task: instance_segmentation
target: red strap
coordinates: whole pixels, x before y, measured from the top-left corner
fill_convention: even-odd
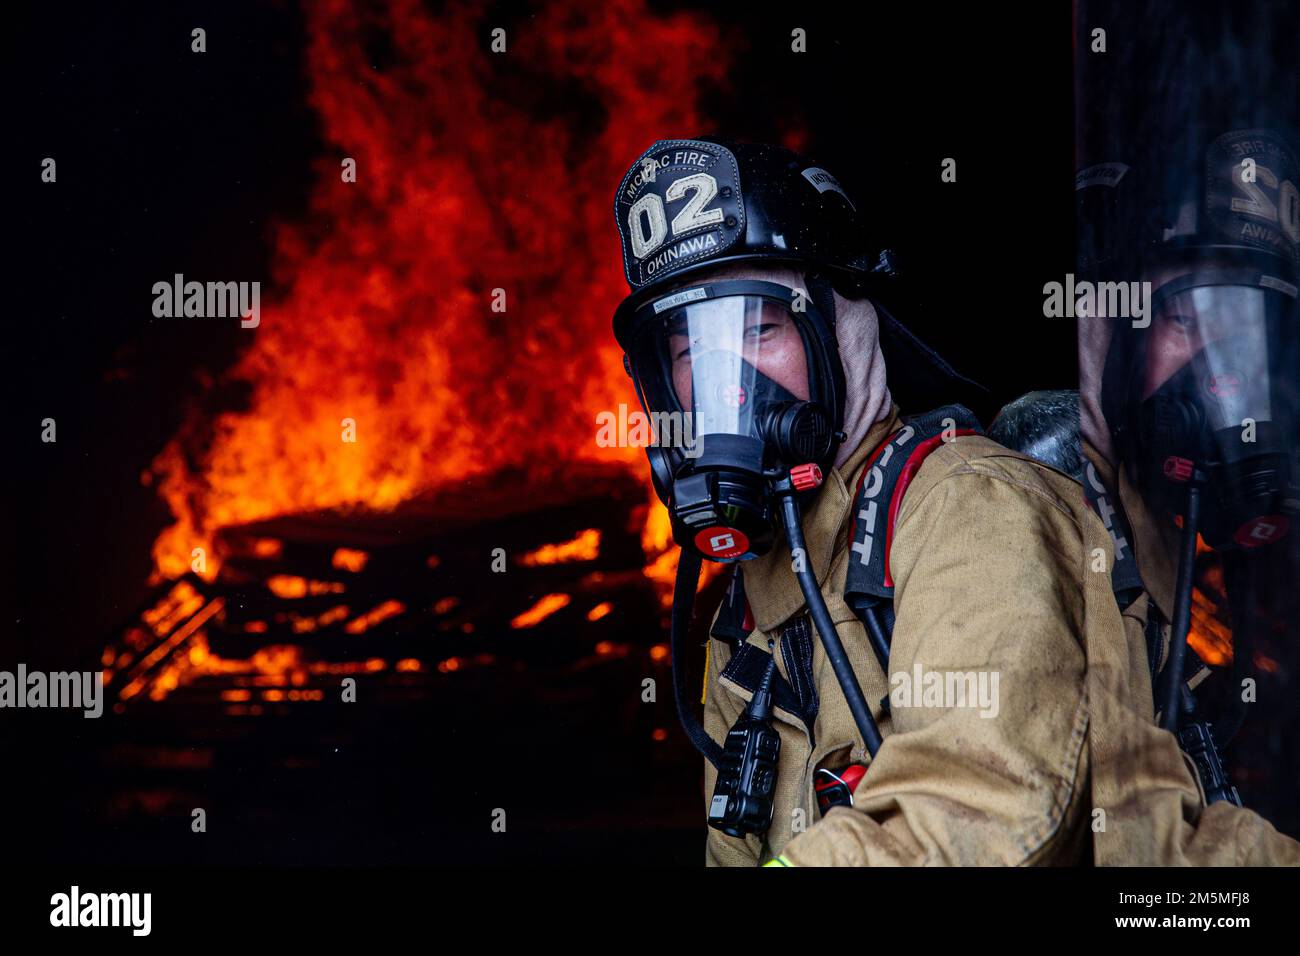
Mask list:
[[[897,515],[905,492],[923,462],[939,443],[944,442],[944,434],[940,433],[920,443],[910,454],[899,475],[891,494],[886,534],[884,561],[884,583],[886,587],[893,587],[890,565],[890,549]],[[976,434],[973,429],[956,430],[953,437]]]

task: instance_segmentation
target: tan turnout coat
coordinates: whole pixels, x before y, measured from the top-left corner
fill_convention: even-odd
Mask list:
[[[885,742],[870,762],[819,640],[813,644],[812,670],[819,706],[811,732],[797,716],[777,707],[773,719],[782,743],[772,826],[763,837],[732,838],[709,828],[705,855],[708,865],[759,865],[779,854],[792,865],[1073,865],[1264,864],[1300,862],[1300,847],[1252,812],[1220,803],[1207,807],[1193,765],[1153,719],[1144,635],[1147,595],[1121,614],[1110,586],[1111,539],[1073,479],[977,435],[941,443],[922,464],[901,502],[889,555],[896,617],[887,679],[870,648],[864,627],[843,600],[854,489],[875,448],[900,426],[896,410],[872,428],[856,454],[830,475],[804,519],[809,561]],[[764,652],[788,622],[806,612],[786,546],[745,565],[745,589],[756,626],[746,640]],[[916,673],[997,675],[996,706],[892,706],[886,714],[879,701]],[[751,695],[725,673],[732,652],[725,642],[709,639],[704,728],[720,743]],[[849,807],[835,807],[821,820],[812,789],[817,768],[839,769],[851,762],[871,763]],[[706,763],[704,799],[712,795],[717,772]],[[777,669],[788,682],[791,672],[776,642]]]

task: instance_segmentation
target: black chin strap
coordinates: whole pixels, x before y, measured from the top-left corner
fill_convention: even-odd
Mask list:
[[[722,747],[712,740],[696,718],[685,682],[686,643],[692,616],[696,591],[700,574],[702,560],[700,556],[683,548],[680,552],[675,584],[671,616],[670,647],[672,658],[672,676],[674,695],[680,722],[695,748],[716,768],[722,756]]]

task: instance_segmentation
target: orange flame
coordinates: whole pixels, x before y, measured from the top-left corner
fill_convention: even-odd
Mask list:
[[[580,458],[639,468],[638,449],[596,447],[595,415],[632,397],[607,323],[624,290],[610,210],[611,192],[629,161],[658,136],[692,134],[705,127],[699,94],[726,74],[725,45],[718,26],[698,14],[651,15],[644,0],[552,3],[511,30],[507,55],[487,52],[487,28],[475,4],[451,2],[435,20],[416,0],[392,0],[376,9],[336,0],[304,4],[310,96],[328,151],[318,162],[308,221],[279,227],[274,236],[273,288],[265,296],[261,323],[227,378],[250,387],[249,407],[204,420],[195,415],[153,462],[152,474],[176,521],[154,543],[156,581],[189,571],[192,548],[207,549],[206,578],[217,574],[216,532],[224,527],[301,511],[359,506],[384,510],[442,484],[512,466],[539,476]],[[382,65],[361,38],[386,35]],[[356,160],[356,181],[346,183],[340,173],[343,158]]]

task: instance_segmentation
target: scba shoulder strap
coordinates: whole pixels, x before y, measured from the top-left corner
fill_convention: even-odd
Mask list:
[[[973,413],[959,405],[949,405],[907,419],[874,453],[864,470],[855,491],[855,518],[850,524],[850,559],[844,594],[847,603],[864,623],[881,666],[887,670],[889,642],[893,627],[893,582],[889,572],[888,553],[895,523],[904,494],[926,458],[944,442],[959,436],[984,433]],[[807,619],[800,617],[782,630],[783,651],[791,672],[791,686],[775,685],[778,703],[786,691],[803,706],[796,711],[811,729],[817,706],[816,693],[800,693],[800,688],[814,689]],[[736,564],[731,585],[712,631],[714,637],[740,648],[754,625],[744,593],[743,570]],[[760,660],[736,661],[739,656],[750,657],[749,653],[732,658],[748,680],[736,680],[747,688],[763,672]],[[759,648],[752,648],[755,655],[767,657]]]
[[[894,585],[889,566],[889,552],[901,503],[908,487],[926,458],[943,443],[960,436],[983,434],[975,415],[961,405],[948,405],[910,418],[877,449],[863,470],[855,494],[855,516],[850,525],[850,557],[844,592],[846,603],[864,623],[881,666],[887,670],[889,645],[894,623],[893,602]]]
[[[1133,552],[1134,535],[1124,512],[1100,479],[1092,463],[1086,461],[1084,471],[1084,490],[1087,503],[1100,519],[1112,538],[1114,554],[1111,576],[1112,591],[1121,612],[1131,606],[1145,591]],[[1162,619],[1155,605],[1150,603],[1145,634],[1148,669],[1154,687],[1158,677],[1163,640]],[[1192,653],[1187,661],[1192,675],[1199,669],[1199,662]]]
[[[1087,461],[1084,471],[1084,489],[1087,502],[1100,519],[1112,538],[1114,553],[1111,578],[1113,591],[1122,610],[1132,604],[1145,589],[1137,568],[1132,547],[1133,535],[1123,510],[1111,501],[1112,496],[1101,481],[1093,464]]]

